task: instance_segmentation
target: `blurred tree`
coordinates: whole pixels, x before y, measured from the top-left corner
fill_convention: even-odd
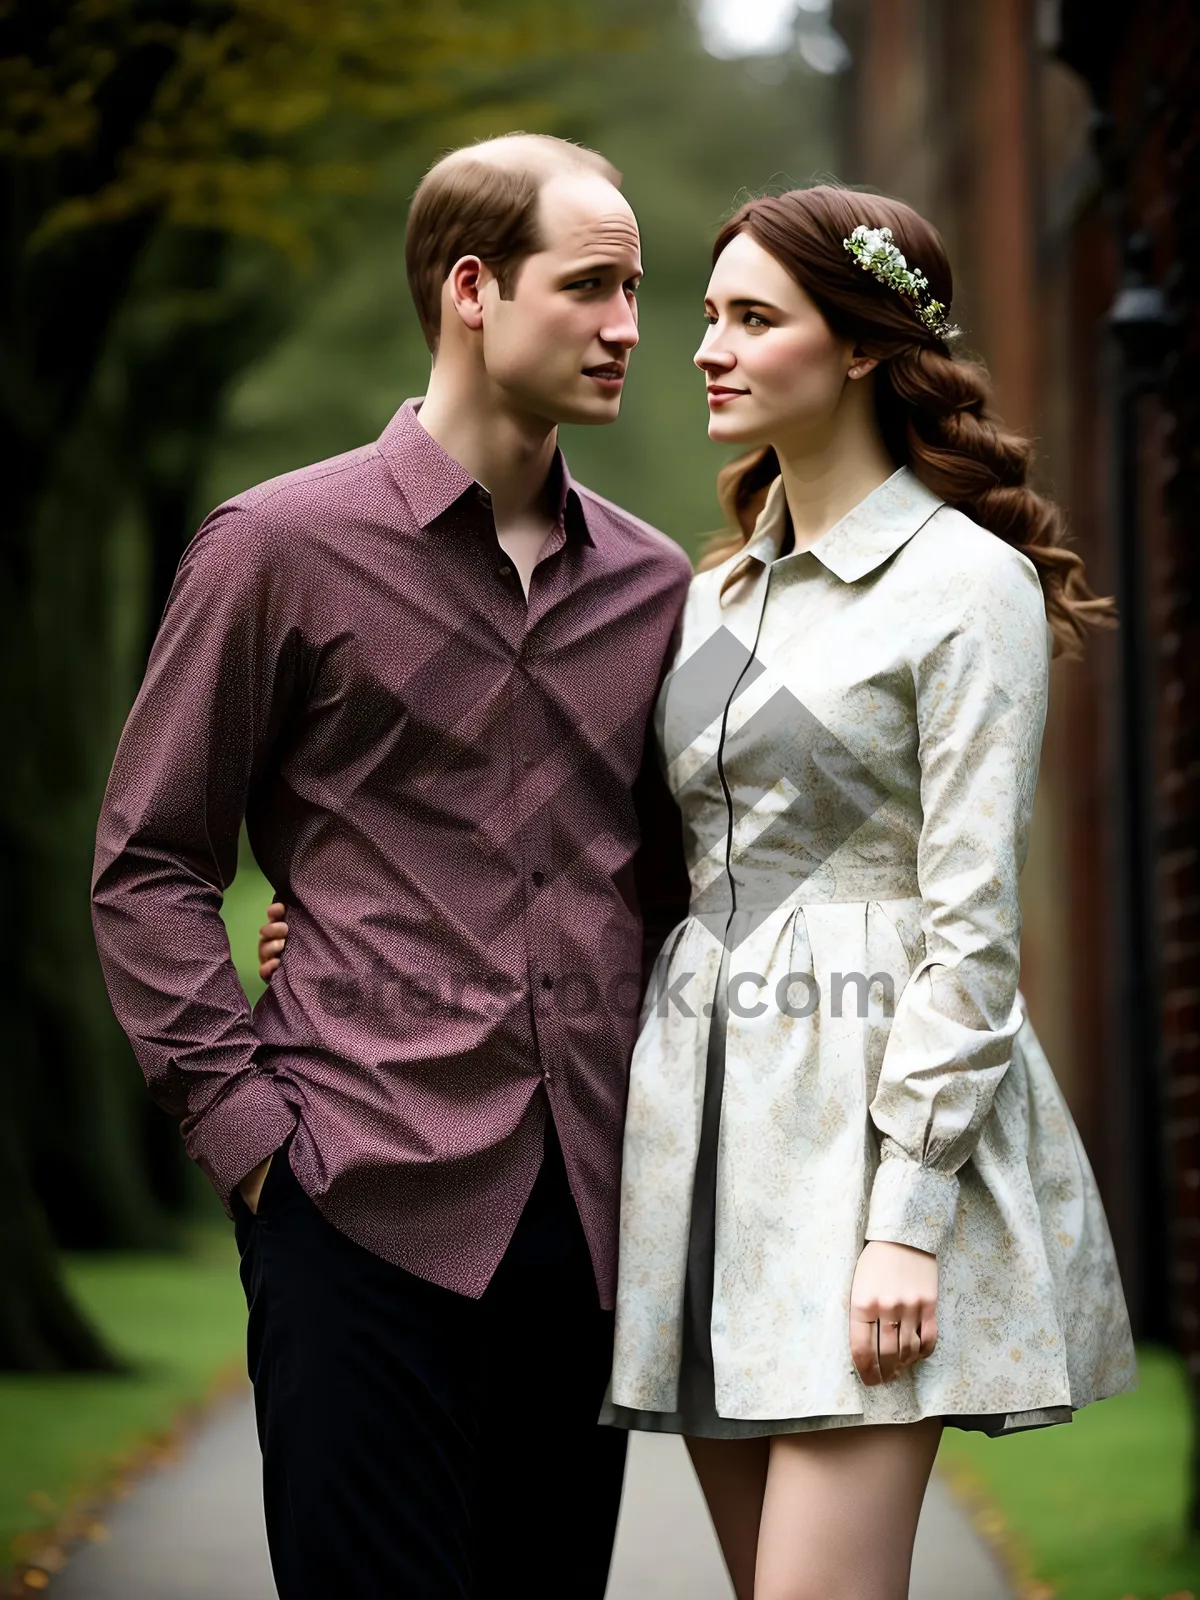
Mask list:
[[[586,482],[695,549],[699,535],[719,522],[714,480],[724,455],[707,440],[703,381],[690,360],[703,335],[702,306],[712,239],[720,222],[747,190],[796,186],[828,172],[832,158],[831,83],[793,56],[744,61],[718,60],[701,49],[690,7],[668,0],[642,0],[639,16],[648,44],[636,52],[594,49],[568,63],[558,79],[552,108],[532,109],[522,126],[550,127],[603,150],[624,172],[623,187],[639,215],[646,275],[641,293],[641,338],[617,425],[563,430],[573,470]],[[352,240],[311,275],[286,335],[233,385],[199,504],[204,508],[257,481],[376,437],[398,402],[425,389],[429,360],[403,279],[403,233],[406,196],[446,135],[431,122],[381,172],[380,202],[355,218]],[[462,118],[457,129],[480,137],[505,130],[493,111]]]
[[[60,1242],[93,1247],[160,1245],[173,1237],[168,1205],[179,1198],[179,1163],[162,1157],[161,1127],[148,1142],[144,1091],[110,1013],[92,946],[87,891],[96,807],[148,634],[193,521],[195,491],[227,386],[289,325],[301,267],[320,259],[323,231],[339,204],[372,194],[372,160],[434,118],[499,103],[530,103],[559,61],[595,38],[578,5],[510,0],[500,9],[477,0],[0,0],[0,372],[0,416],[7,464],[0,593],[0,659],[11,694],[9,777],[0,800],[0,883],[6,908],[0,953],[9,984],[0,1055],[8,1148],[0,1149],[0,1270],[6,1281],[0,1367],[103,1365],[104,1354],[60,1289],[44,1217]]]

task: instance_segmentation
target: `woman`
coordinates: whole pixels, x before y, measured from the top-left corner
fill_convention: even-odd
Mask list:
[[[698,365],[707,377],[711,438],[751,451],[721,474],[721,497],[735,532],[705,552],[689,596],[678,655],[655,712],[660,754],[683,816],[693,891],[691,914],[666,942],[644,1005],[633,1062],[625,1146],[615,1361],[606,1421],[685,1434],[739,1600],[905,1596],[918,1512],[944,1424],[998,1433],[1067,1420],[1075,1407],[1133,1386],[1136,1368],[1112,1248],[1091,1170],[1018,995],[1018,891],[1036,782],[1051,650],[1077,649],[1089,624],[1111,620],[1061,539],[1058,512],[1024,485],[1029,448],[989,416],[985,375],[949,354],[951,277],[939,236],[906,205],[821,185],[746,203],[718,235]],[[267,976],[282,945],[270,924],[259,950]]]

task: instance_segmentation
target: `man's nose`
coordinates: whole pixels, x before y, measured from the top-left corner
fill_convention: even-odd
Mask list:
[[[637,321],[632,307],[623,297],[620,306],[615,309],[610,319],[600,331],[599,338],[606,344],[616,345],[626,349],[631,349],[640,341]]]

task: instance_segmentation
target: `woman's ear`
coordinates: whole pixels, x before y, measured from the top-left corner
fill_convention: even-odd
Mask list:
[[[860,347],[855,347],[847,374],[848,378],[856,380],[865,377],[877,367],[879,363],[878,358],[867,357]]]

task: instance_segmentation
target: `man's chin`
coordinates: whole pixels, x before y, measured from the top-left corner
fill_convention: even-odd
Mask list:
[[[619,389],[614,393],[603,393],[588,378],[582,378],[579,386],[572,386],[571,391],[557,397],[557,408],[561,423],[572,425],[591,426],[611,424],[617,420],[624,391]]]
[[[610,424],[618,419],[621,401],[621,395],[612,398],[574,405],[569,409],[564,407],[562,422],[571,425],[594,426]]]
[[[617,420],[622,396],[583,392],[574,388],[568,393],[537,393],[527,388],[519,391],[515,389],[509,391],[510,399],[526,414],[544,419],[550,426],[569,425],[592,426],[609,424]]]

